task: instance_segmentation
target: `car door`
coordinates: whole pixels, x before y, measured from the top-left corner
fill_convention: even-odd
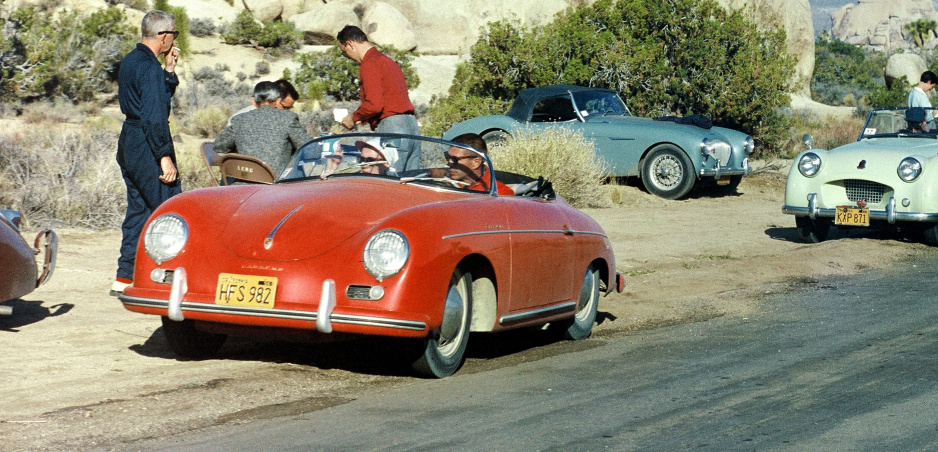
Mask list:
[[[511,254],[508,309],[514,312],[569,300],[572,289],[574,268],[572,243],[573,239],[569,232],[569,226],[564,212],[552,201],[532,198],[510,197],[499,197],[506,208]]]

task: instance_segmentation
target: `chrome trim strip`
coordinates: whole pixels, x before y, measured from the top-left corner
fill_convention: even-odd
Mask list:
[[[278,223],[264,240],[264,248],[269,249],[272,247],[274,235],[278,232],[279,228],[294,214],[301,208],[304,206],[301,204],[295,208],[290,212]]]
[[[590,235],[594,235],[606,238],[606,234],[597,232],[568,229],[563,229],[559,230],[505,230],[483,231],[468,232],[448,235],[442,237],[444,240],[447,239],[478,235],[486,235],[510,233],[514,233],[518,234],[523,233],[556,233],[566,235],[574,235],[579,234]]]
[[[247,316],[312,321],[316,321],[318,313],[311,311],[303,311],[279,309],[263,309],[227,306],[204,303],[182,302],[181,307],[183,311],[213,313]],[[426,324],[420,321],[345,314],[337,314],[333,313],[330,318],[333,324],[344,324],[370,326],[386,328],[420,331],[426,330]],[[127,296],[123,294],[118,297],[124,305],[163,309],[168,309],[168,302],[164,300]]]
[[[503,316],[499,319],[499,323],[503,325],[509,323],[513,323],[556,314],[576,310],[577,303],[572,301],[562,304],[519,313],[511,314]]]
[[[723,167],[715,169],[711,168],[702,168],[699,173],[700,177],[705,177],[709,176],[718,177],[726,176],[739,175],[747,176],[751,173],[752,169],[750,166],[743,168],[731,168]]]

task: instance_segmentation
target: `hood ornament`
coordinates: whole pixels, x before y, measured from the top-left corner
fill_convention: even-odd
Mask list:
[[[304,205],[300,205],[287,214],[273,229],[264,240],[264,248],[269,249],[272,247],[274,238],[275,235],[281,226],[296,212]]]
[[[866,168],[866,160],[861,160],[857,167],[857,169],[861,169],[861,170]]]

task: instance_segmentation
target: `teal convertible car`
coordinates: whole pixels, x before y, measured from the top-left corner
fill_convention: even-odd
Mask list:
[[[464,133],[480,134],[489,145],[507,139],[521,130],[537,131],[553,127],[562,127],[581,132],[585,138],[594,142],[597,155],[604,160],[613,176],[639,176],[649,192],[667,199],[677,199],[687,194],[698,181],[708,178],[734,191],[742,178],[751,172],[748,158],[755,146],[752,137],[734,130],[712,126],[708,119],[695,116],[686,117],[642,118],[633,116],[618,94],[614,90],[566,85],[553,85],[522,90],[507,114],[477,117],[457,124],[444,133],[443,139],[452,139]]]
[[[788,175],[783,213],[794,215],[799,237],[806,242],[819,242],[829,237],[832,228],[859,228],[882,227],[915,233],[924,232],[925,240],[934,245],[938,245],[938,137],[934,130],[913,130],[908,122],[906,108],[877,109],[871,112],[856,141],[831,150],[809,149],[796,157]],[[918,124],[935,115],[935,109],[919,109],[908,117],[917,116]],[[810,136],[806,135],[806,144],[811,147]]]

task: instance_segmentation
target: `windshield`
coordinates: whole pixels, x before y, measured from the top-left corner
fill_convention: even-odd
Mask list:
[[[344,177],[375,177],[395,180],[399,182],[430,185],[451,189],[494,194],[490,182],[492,164],[488,156],[467,145],[432,138],[395,134],[354,133],[319,137],[307,143],[298,150],[291,162],[281,174],[276,183],[284,183],[305,180],[321,180]]]
[[[607,91],[580,91],[572,93],[576,107],[584,119],[594,115],[613,115],[632,116],[625,104],[616,93]]]
[[[858,139],[877,137],[888,137],[911,136],[927,138],[935,138],[937,130],[934,116],[938,113],[938,109],[932,108],[890,108],[875,110],[870,113]]]

